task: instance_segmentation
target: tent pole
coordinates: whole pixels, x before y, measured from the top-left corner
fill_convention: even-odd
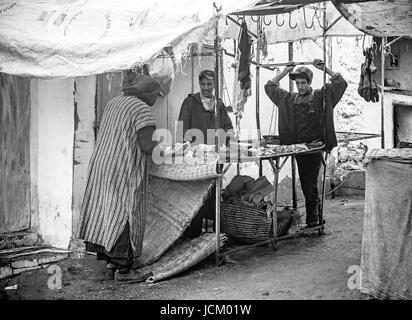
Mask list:
[[[238,74],[239,66],[237,62],[238,60],[238,44],[236,40],[234,40],[233,43],[234,47],[233,47],[235,55],[234,56],[235,65],[234,74],[235,75],[234,80],[235,84],[233,87],[233,109],[235,109],[236,108],[237,100],[239,93],[237,89],[238,88],[237,83],[238,85]],[[236,137],[238,142],[239,142],[240,136],[240,117],[238,113],[236,115]],[[238,160],[237,165],[237,175],[240,175],[240,163]],[[237,152],[240,152],[239,148]],[[240,153],[239,156],[240,158]]]
[[[215,80],[214,78],[215,86],[215,104],[214,108],[215,118],[215,130],[218,130],[220,121],[219,120],[220,113],[218,111],[218,101],[220,97],[220,44],[218,30],[219,27],[218,22],[219,17],[216,14],[215,35],[214,43],[215,59]],[[219,141],[218,136],[215,132],[215,143],[216,151],[218,154],[219,150],[219,144],[218,146]],[[219,11],[216,7],[216,12],[218,15]]]
[[[261,27],[262,20],[261,16],[260,18],[259,16],[257,23],[257,32],[258,34],[256,50],[256,123],[259,146],[260,146],[261,139],[260,120],[260,110],[259,112],[260,106],[259,107],[260,102],[259,100],[260,96],[260,53],[261,37],[262,25]],[[263,176],[262,175],[262,162],[263,161],[259,160],[259,177]]]
[[[327,31],[329,31],[338,21],[339,23],[339,21],[343,16],[341,15],[336,19],[326,28],[325,33],[326,35]]]
[[[194,91],[194,76],[195,78],[194,73],[194,60],[195,58],[192,54],[191,59],[191,92],[193,95]],[[193,51],[193,47],[191,50]]]
[[[215,182],[216,195],[215,206],[215,224],[216,242],[215,244],[216,248],[216,252],[215,259],[216,265],[220,265],[220,260],[219,256],[220,252],[220,236],[221,238],[220,229],[220,206],[221,202],[220,198],[221,194],[221,167],[218,163],[217,168],[217,175]],[[220,48],[218,28],[219,28],[218,22],[219,20],[219,10],[215,5],[216,13],[215,38],[214,44],[215,58],[215,109],[215,130],[219,129],[219,119],[218,104],[217,104],[219,97],[219,64]],[[219,155],[219,141],[217,133],[219,131],[215,131],[215,145],[216,151]]]
[[[385,147],[384,125],[384,88],[385,68],[384,70],[385,64],[385,57],[384,53],[385,47],[386,37],[382,37],[381,46],[381,148],[384,149]]]
[[[242,25],[229,15],[226,17],[235,24],[240,27],[242,26]],[[248,29],[248,34],[250,35],[256,39],[257,39],[258,36],[249,30]]]
[[[328,37],[327,40],[328,38],[328,64],[330,69],[334,68],[333,67],[333,57],[332,59],[333,55],[332,42],[332,37]]]
[[[223,102],[224,94],[224,76],[223,59],[223,55],[222,53],[221,55],[219,51],[219,69],[220,74],[219,75],[220,79],[219,88],[219,95]]]
[[[296,158],[293,156],[291,156],[291,160],[292,188],[292,193],[293,209],[297,209],[297,205],[296,184]],[[288,59],[289,61],[293,61],[294,57],[293,50],[293,42],[289,42],[288,45]],[[294,87],[293,80],[289,78],[289,91],[292,92],[294,91]]]
[[[324,88],[322,105],[323,109],[323,118],[324,116],[323,125],[323,136],[326,137],[325,115],[326,107],[326,69],[327,63],[326,40],[326,30],[327,32],[326,25],[327,21],[326,16],[326,2],[324,2],[323,7],[324,7],[323,18],[323,59],[324,64],[323,77],[323,88]],[[323,185],[323,189],[320,208],[319,213],[319,224],[323,224],[323,217],[324,205],[325,195],[324,188],[326,176],[327,158],[327,151],[323,163],[324,167],[323,182],[322,180]],[[323,154],[322,157],[323,159]]]

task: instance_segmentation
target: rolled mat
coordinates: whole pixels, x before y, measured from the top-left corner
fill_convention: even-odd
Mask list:
[[[216,248],[216,234],[212,233],[206,233],[190,241],[183,242],[170,250],[156,262],[139,270],[139,273],[145,274],[150,272],[153,274],[145,282],[153,283],[170,277],[180,273],[192,267],[215,252]],[[221,234],[220,246],[222,246],[227,237],[223,234]]]

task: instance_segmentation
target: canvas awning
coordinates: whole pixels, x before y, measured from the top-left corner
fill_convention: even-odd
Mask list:
[[[268,44],[317,38],[323,35],[321,12],[321,5],[316,1],[285,0],[279,1],[233,0],[157,0],[141,2],[131,0],[112,1],[106,0],[54,0],[50,1],[38,0],[0,0],[0,72],[21,76],[26,76],[50,79],[76,77],[128,69],[153,61],[165,47],[173,47],[173,54],[178,62],[185,56],[191,43],[202,43],[213,39],[215,32],[215,12],[213,4],[216,1],[217,7],[222,6],[221,17],[233,13],[244,13],[248,10],[260,10],[260,14],[269,14],[268,19],[272,19],[272,23],[264,27]],[[363,34],[341,17],[341,15],[329,1],[326,10],[327,22],[331,27],[327,30],[327,36],[347,36]],[[224,23],[221,18],[218,30],[223,37],[237,39],[239,34],[239,27],[232,23]],[[278,22],[284,20],[283,26],[278,26],[275,22],[275,16],[270,15],[271,11],[264,10],[283,9]],[[249,19],[250,31],[256,31],[256,24]],[[313,24],[313,28],[306,28],[305,24]],[[303,3],[311,5],[302,7]]]
[[[380,37],[412,36],[412,1],[408,0],[374,1],[364,1],[332,0],[333,3],[342,15],[357,28],[373,36]]]
[[[253,5],[257,0],[156,0],[146,1],[124,0],[117,1],[101,0],[54,0],[50,1],[38,0],[0,0],[0,72],[23,76],[30,76],[44,78],[64,78],[89,75],[122,70],[151,61],[155,57],[166,47],[172,46],[177,60],[185,53],[190,43],[200,42],[214,32],[214,11],[213,2],[223,6],[222,14]]]

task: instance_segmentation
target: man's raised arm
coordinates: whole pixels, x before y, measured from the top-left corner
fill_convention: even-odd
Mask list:
[[[323,61],[319,59],[315,59],[312,64],[318,69],[322,71],[326,71],[327,74],[331,77],[330,82],[325,85],[326,93],[331,99],[334,108],[342,97],[348,85],[345,79],[341,75],[340,73],[337,73],[326,67]]]
[[[283,71],[282,71],[272,79],[267,82],[267,83],[264,87],[267,95],[271,100],[271,101],[277,105],[279,105],[279,102],[284,99],[287,94],[289,94],[289,92],[280,88],[279,87],[279,83],[281,79],[285,77],[288,73],[292,71],[294,67],[294,65],[287,65],[284,69]]]

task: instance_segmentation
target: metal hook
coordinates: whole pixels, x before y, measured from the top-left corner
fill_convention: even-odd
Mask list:
[[[291,22],[291,12],[289,12],[289,26],[291,29],[295,29],[297,26],[297,21],[294,27],[292,27]]]
[[[325,21],[325,25],[323,27],[320,21],[322,17],[322,10],[317,8],[315,8],[315,15],[318,21],[319,26],[323,29],[329,28],[328,27],[329,25],[327,21]],[[320,11],[320,15],[319,17],[317,13],[318,9]],[[326,10],[325,13],[323,14],[326,14]],[[319,6],[320,8],[320,3]]]
[[[270,20],[267,24],[266,21],[266,16],[264,16],[263,21],[264,25],[269,26],[272,22],[271,18]]]
[[[254,20],[253,16],[251,16],[252,21],[254,22],[258,22],[260,18],[258,15],[257,20]]]
[[[305,8],[303,5],[302,10],[303,8],[304,21],[306,28],[311,29],[313,27],[314,23],[314,16],[312,16],[312,22],[310,26],[307,25],[306,15]]]
[[[242,16],[236,15],[237,19],[238,24],[239,23],[243,23],[244,19],[244,16]],[[242,22],[239,22],[240,21]]]
[[[316,15],[318,22],[319,26],[323,29],[326,29],[328,26],[329,25],[327,21],[326,21],[325,25],[322,25],[321,21],[320,23],[320,18],[317,16]]]
[[[284,24],[285,23],[284,14],[282,14],[283,21],[282,24],[279,24],[278,20],[278,16],[280,15],[276,15],[276,24],[280,27],[282,27]]]

